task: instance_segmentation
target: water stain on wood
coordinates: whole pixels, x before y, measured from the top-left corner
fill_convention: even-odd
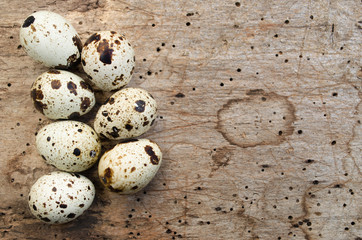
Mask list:
[[[292,124],[295,120],[295,107],[288,101],[287,97],[272,93],[267,93],[260,89],[247,91],[245,98],[229,100],[217,113],[218,121],[217,129],[230,144],[239,146],[244,148],[253,147],[260,145],[277,145],[285,141],[286,137],[294,133],[294,127]],[[280,131],[284,134],[279,134]]]

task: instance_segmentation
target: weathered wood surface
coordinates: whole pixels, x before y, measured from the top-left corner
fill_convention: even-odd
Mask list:
[[[30,2],[1,0],[0,50],[0,113],[1,125],[0,166],[1,172],[0,239],[169,239],[173,238],[206,239],[361,239],[362,200],[361,195],[361,78],[361,37],[362,21],[360,1],[239,1],[116,1],[106,0],[62,1],[38,0]],[[137,66],[130,85],[145,88],[158,100],[160,115],[153,129],[143,136],[158,142],[164,153],[164,162],[154,181],[143,191],[135,195],[121,196],[107,191],[99,184],[95,167],[85,173],[96,185],[97,197],[89,211],[72,223],[58,226],[46,225],[33,218],[28,210],[26,198],[30,187],[36,179],[55,169],[46,165],[36,151],[34,133],[42,126],[51,122],[34,109],[29,94],[30,86],[37,76],[47,70],[28,57],[19,46],[19,28],[27,15],[36,10],[50,10],[61,14],[69,20],[78,31],[83,41],[96,30],[115,30],[126,34],[136,48]],[[96,109],[81,120],[92,124]],[[97,95],[99,103],[106,97],[98,91]],[[114,143],[105,143],[106,149]]]

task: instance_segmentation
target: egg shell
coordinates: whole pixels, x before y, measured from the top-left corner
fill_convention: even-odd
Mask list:
[[[28,16],[22,25],[20,31],[20,43],[27,54],[35,60],[48,67],[53,67],[65,69],[73,66],[79,63],[82,49],[82,43],[77,32],[69,22],[57,13],[46,11],[39,11]]]
[[[104,154],[99,161],[98,170],[100,180],[109,190],[123,194],[129,194],[138,192],[150,182],[156,174],[162,162],[162,154],[159,146],[155,143],[147,139],[136,139],[129,142],[121,143],[117,145],[111,150]]]
[[[95,130],[100,136],[111,139],[125,139],[139,136],[149,130],[155,121],[157,114],[157,104],[153,97],[145,90],[138,88],[125,88],[117,92],[110,97],[105,104],[101,106],[96,115],[94,126]]]
[[[71,221],[82,215],[84,211],[90,207],[95,197],[95,188],[92,182],[87,178],[78,174],[62,172],[56,171],[41,177],[32,185],[28,198],[28,203],[32,214],[37,218],[49,224],[59,224]]]
[[[33,84],[31,90],[31,95],[36,109],[42,113],[47,117],[51,119],[73,119],[89,112],[95,104],[95,97],[91,86],[85,82],[82,78],[70,72],[62,70],[51,70],[40,75]]]
[[[135,62],[135,57],[133,48],[125,36],[113,31],[102,31],[95,33],[86,41],[82,50],[82,65],[84,70],[94,84],[102,90],[106,91],[115,90],[127,85],[131,78],[134,70]]]
[[[101,149],[101,143],[98,136],[92,128],[85,123],[74,121],[59,121],[47,125],[38,131],[36,138],[36,145],[39,153],[47,163],[52,165],[61,170],[69,172],[80,172],[89,169],[98,159]]]

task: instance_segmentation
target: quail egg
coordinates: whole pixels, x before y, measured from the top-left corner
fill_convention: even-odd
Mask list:
[[[48,67],[52,67],[65,69],[73,66],[79,63],[82,47],[82,43],[74,27],[65,19],[57,13],[46,11],[40,11],[34,13],[27,17],[25,21],[24,21],[20,30],[20,43],[27,54],[35,60]]]
[[[85,43],[82,52],[82,56],[81,60],[84,71],[86,72],[90,79],[96,86],[102,90],[108,91],[118,89],[128,84],[133,74],[135,63],[135,57],[133,48],[125,36],[113,31],[102,31],[93,34]]]
[[[92,88],[80,77],[70,72],[62,70],[51,70],[40,75],[33,84],[31,90],[31,95],[36,109],[42,113],[47,117],[51,119],[73,119],[89,112],[95,104],[95,97]]]
[[[49,224],[59,224],[71,221],[82,215],[84,211],[90,207],[95,197],[95,188],[92,182],[87,178],[78,174],[62,172],[57,171],[43,176],[38,179],[31,188],[28,198],[28,203],[32,214],[37,218]]]
[[[89,169],[98,159],[101,149],[101,144],[97,134],[95,132],[91,127],[84,123],[75,121],[59,121],[47,125],[38,131],[36,138],[36,144],[39,154],[44,158],[47,163],[52,165],[61,170],[69,172],[80,172]]]
[[[149,183],[156,174],[162,162],[162,154],[160,149],[157,144],[147,139],[142,139],[138,140],[134,140],[116,145],[113,149],[105,153],[101,158],[98,167],[98,171],[100,180],[103,184],[106,187],[110,190],[122,194],[130,194],[139,191]]]
[[[111,139],[125,139],[139,136],[149,130],[155,121],[157,113],[157,104],[153,97],[145,90],[138,88],[125,88],[115,93],[109,98],[105,104],[101,106],[96,115],[94,126],[95,130],[100,136]]]

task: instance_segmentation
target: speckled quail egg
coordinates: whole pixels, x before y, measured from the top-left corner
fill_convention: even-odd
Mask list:
[[[92,88],[81,78],[73,73],[62,70],[51,70],[40,75],[33,84],[31,90],[31,94],[35,107],[48,118],[53,119],[73,119],[89,112],[95,104],[95,97]]]
[[[111,139],[125,139],[139,136],[149,130],[156,118],[157,110],[157,104],[153,97],[145,90],[138,88],[125,88],[115,93],[109,98],[105,104],[101,106],[96,115],[94,126],[95,131],[103,137]]]
[[[87,178],[78,174],[62,172],[57,171],[43,176],[38,179],[31,188],[28,199],[28,203],[32,214],[39,219],[47,223],[54,224],[59,224],[71,221],[82,215],[84,211],[90,207],[95,197],[95,188],[92,182]]]
[[[129,194],[134,193],[142,189],[150,182],[157,172],[162,162],[162,154],[160,149],[157,144],[147,139],[142,139],[138,140],[134,140],[116,145],[113,149],[105,153],[101,158],[98,167],[98,171],[100,180],[109,190],[117,192],[121,194]]]
[[[44,158],[47,163],[52,165],[61,170],[69,172],[80,172],[89,169],[98,159],[101,149],[101,144],[97,134],[95,132],[91,127],[84,123],[75,121],[59,121],[47,125],[40,129],[36,137],[36,144],[39,154]]]
[[[96,33],[95,33],[86,41],[82,50],[82,65],[84,70],[95,85],[102,90],[108,91],[118,89],[128,84],[132,76],[134,70],[135,62],[134,50],[129,42],[125,37],[125,36],[113,31],[101,31]]]
[[[82,43],[75,29],[68,21],[58,14],[47,11],[40,11],[32,14],[26,18],[20,30],[20,41],[26,53],[31,57],[37,61],[48,67],[52,67],[65,69],[73,66],[79,63],[82,47]]]

